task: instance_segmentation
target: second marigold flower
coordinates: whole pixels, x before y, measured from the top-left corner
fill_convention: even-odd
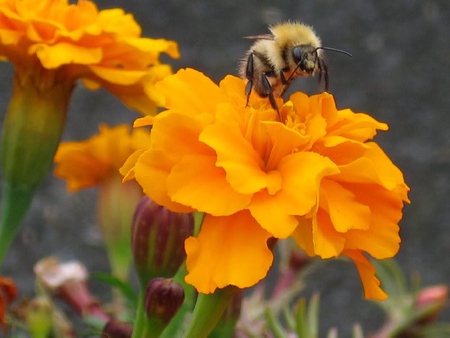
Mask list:
[[[273,254],[266,244],[269,238],[283,239],[292,236],[309,255],[325,259],[344,255],[353,260],[361,277],[367,298],[383,299],[387,296],[381,289],[373,267],[363,253],[379,259],[395,256],[399,248],[398,223],[402,216],[402,210],[409,189],[404,182],[403,175],[376,143],[368,142],[380,130],[388,130],[387,126],[362,113],[355,113],[349,109],[337,110],[332,94],[325,93],[309,97],[302,93],[295,93],[285,104],[279,99],[281,122],[267,100],[252,96],[246,108],[245,83],[236,77],[228,76],[218,86],[202,74],[186,68],[160,82],[157,86],[165,97],[167,110],[157,116],[140,119],[136,125],[152,124],[152,139],[148,149],[139,151],[129,158],[122,170],[127,179],[135,178],[149,197],[173,211],[184,212],[198,211],[206,214],[202,228],[197,238],[190,237],[185,243],[188,273],[185,280],[202,293],[210,293],[231,284],[242,288],[252,286],[265,277],[273,261]]]

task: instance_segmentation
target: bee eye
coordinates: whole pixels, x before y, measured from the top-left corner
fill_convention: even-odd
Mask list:
[[[295,63],[298,64],[305,58],[305,52],[302,46],[297,46],[292,49],[292,55]]]

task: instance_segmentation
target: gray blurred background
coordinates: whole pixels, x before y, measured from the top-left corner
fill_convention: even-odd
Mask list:
[[[337,0],[256,1],[142,0],[96,1],[100,9],[120,7],[133,14],[142,27],[144,36],[172,39],[179,43],[182,59],[175,61],[165,58],[176,70],[182,67],[192,67],[202,71],[217,81],[227,74],[236,74],[237,63],[250,44],[243,36],[267,33],[267,24],[290,19],[313,25],[325,45],[346,50],[353,54],[353,58],[328,52],[331,84],[329,89],[335,96],[339,108],[349,107],[356,111],[363,111],[390,125],[390,131],[379,135],[376,139],[402,170],[410,187],[412,204],[406,207],[401,225],[402,246],[397,259],[408,274],[419,271],[424,285],[450,282],[450,132],[450,0],[361,1]],[[2,275],[13,276],[18,283],[22,295],[31,295],[33,291],[32,267],[36,260],[51,253],[63,258],[77,258],[83,261],[91,271],[108,271],[106,256],[95,222],[96,191],[92,188],[72,195],[66,192],[65,184],[49,174],[39,190],[30,211],[2,269]],[[353,322],[361,322],[365,332],[376,329],[382,321],[382,314],[376,306],[363,300],[360,281],[352,264],[332,261],[326,264],[310,281],[306,295],[319,290],[322,296],[321,319],[323,327],[337,326],[342,337],[348,336]],[[91,92],[80,86],[74,92],[63,140],[83,140],[96,132],[98,124],[105,122],[111,125],[130,122],[140,115],[130,111],[106,91]],[[0,117],[2,122],[9,99],[13,69],[9,63],[0,63]],[[320,90],[316,79],[299,80],[292,86],[292,90],[302,90],[312,94]],[[442,319],[450,321],[450,312],[447,308]],[[101,292],[102,287],[94,282],[93,289]]]

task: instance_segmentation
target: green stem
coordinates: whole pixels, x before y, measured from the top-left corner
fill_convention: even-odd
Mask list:
[[[8,251],[9,247],[16,235],[31,203],[34,194],[34,190],[18,187],[11,187],[8,182],[3,182],[1,207],[2,213],[0,216],[0,266],[3,261]]]
[[[135,318],[136,318],[134,325],[133,331],[132,338],[140,338],[144,337],[142,334],[145,329],[146,321],[146,317],[144,304],[145,298],[145,287],[141,286],[139,292],[139,297],[137,310]]]
[[[1,163],[3,187],[0,222],[0,266],[8,249],[18,231],[21,222],[25,216],[36,189],[51,167],[54,155],[58,146],[66,119],[68,104],[73,86],[72,81],[64,81],[58,77],[58,70],[35,69],[31,67],[16,69],[12,96],[8,106],[3,126],[1,150]]]
[[[199,296],[193,313],[193,317],[187,331],[183,336],[183,338],[202,338],[207,337],[209,333],[213,330],[223,313],[235,294],[239,289],[233,286],[229,286],[219,290],[212,294],[199,294]]]
[[[163,321],[158,318],[153,318],[148,316],[145,307],[146,288],[141,285],[139,294],[139,298],[137,311],[136,316],[136,321],[134,324],[132,338],[155,338],[159,337],[161,333],[164,329],[166,325]]]
[[[186,325],[187,319],[191,314],[194,307],[197,294],[194,288],[186,283],[184,279],[187,273],[186,267],[185,263],[183,263],[174,277],[173,280],[182,286],[184,290],[185,294],[184,302],[181,307],[177,312],[170,322],[159,337],[160,338],[167,338],[180,337]]]

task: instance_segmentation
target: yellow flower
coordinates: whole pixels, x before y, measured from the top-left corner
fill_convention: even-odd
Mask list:
[[[199,292],[210,293],[229,284],[242,288],[252,286],[265,277],[274,257],[266,244],[269,238],[283,239],[292,236],[309,255],[325,259],[344,255],[353,260],[361,277],[367,298],[383,299],[387,296],[381,289],[374,269],[363,253],[367,253],[376,258],[392,257],[399,249],[398,223],[402,216],[402,210],[409,189],[404,182],[402,174],[375,142],[368,142],[380,130],[387,130],[387,126],[362,113],[355,113],[349,109],[337,110],[332,94],[324,93],[309,97],[302,93],[294,93],[286,103],[277,98],[282,122],[267,100],[252,96],[246,108],[245,82],[229,75],[218,86],[199,72],[186,68],[160,82],[157,86],[165,96],[167,110],[153,118],[143,118],[137,121],[137,125],[152,123],[152,139],[148,149],[135,152],[121,170],[126,179],[135,178],[149,197],[173,211],[188,212],[196,210],[207,214],[198,237],[186,240],[188,274],[185,280],[196,287]]]
[[[55,176],[67,181],[68,190],[72,192],[85,188],[97,186],[101,184],[112,176],[119,174],[119,170],[129,156],[137,150],[145,148],[150,144],[150,134],[147,130],[139,129],[134,130],[130,134],[130,128],[126,125],[122,125],[111,128],[105,125],[99,127],[100,133],[85,141],[77,142],[65,142],[61,143],[55,156],[54,160],[56,164]]]
[[[130,237],[131,225],[135,209],[142,196],[142,189],[134,182],[127,182],[123,184],[119,169],[128,157],[137,150],[147,147],[150,142],[150,133],[145,130],[133,130],[130,134],[130,126],[122,125],[111,128],[105,125],[100,125],[100,134],[94,136],[88,140],[79,142],[65,142],[61,143],[54,159],[56,165],[54,173],[58,177],[67,181],[68,190],[74,192],[84,188],[98,186],[100,191],[97,206],[99,220],[111,264],[113,274],[123,280],[127,279],[128,271],[131,258]]]
[[[44,87],[50,84],[45,82],[72,82],[80,78],[89,89],[96,89],[103,86],[132,108],[147,114],[155,114],[155,105],[161,105],[163,99],[153,91],[154,83],[171,73],[171,68],[159,62],[160,53],[166,53],[174,58],[180,57],[176,42],[159,39],[141,38],[141,29],[132,16],[119,8],[99,11],[93,1],[81,0],[75,5],[63,0],[45,0],[41,1],[23,0],[0,0],[0,56],[13,62],[20,72],[44,72],[40,79],[40,86]]]

